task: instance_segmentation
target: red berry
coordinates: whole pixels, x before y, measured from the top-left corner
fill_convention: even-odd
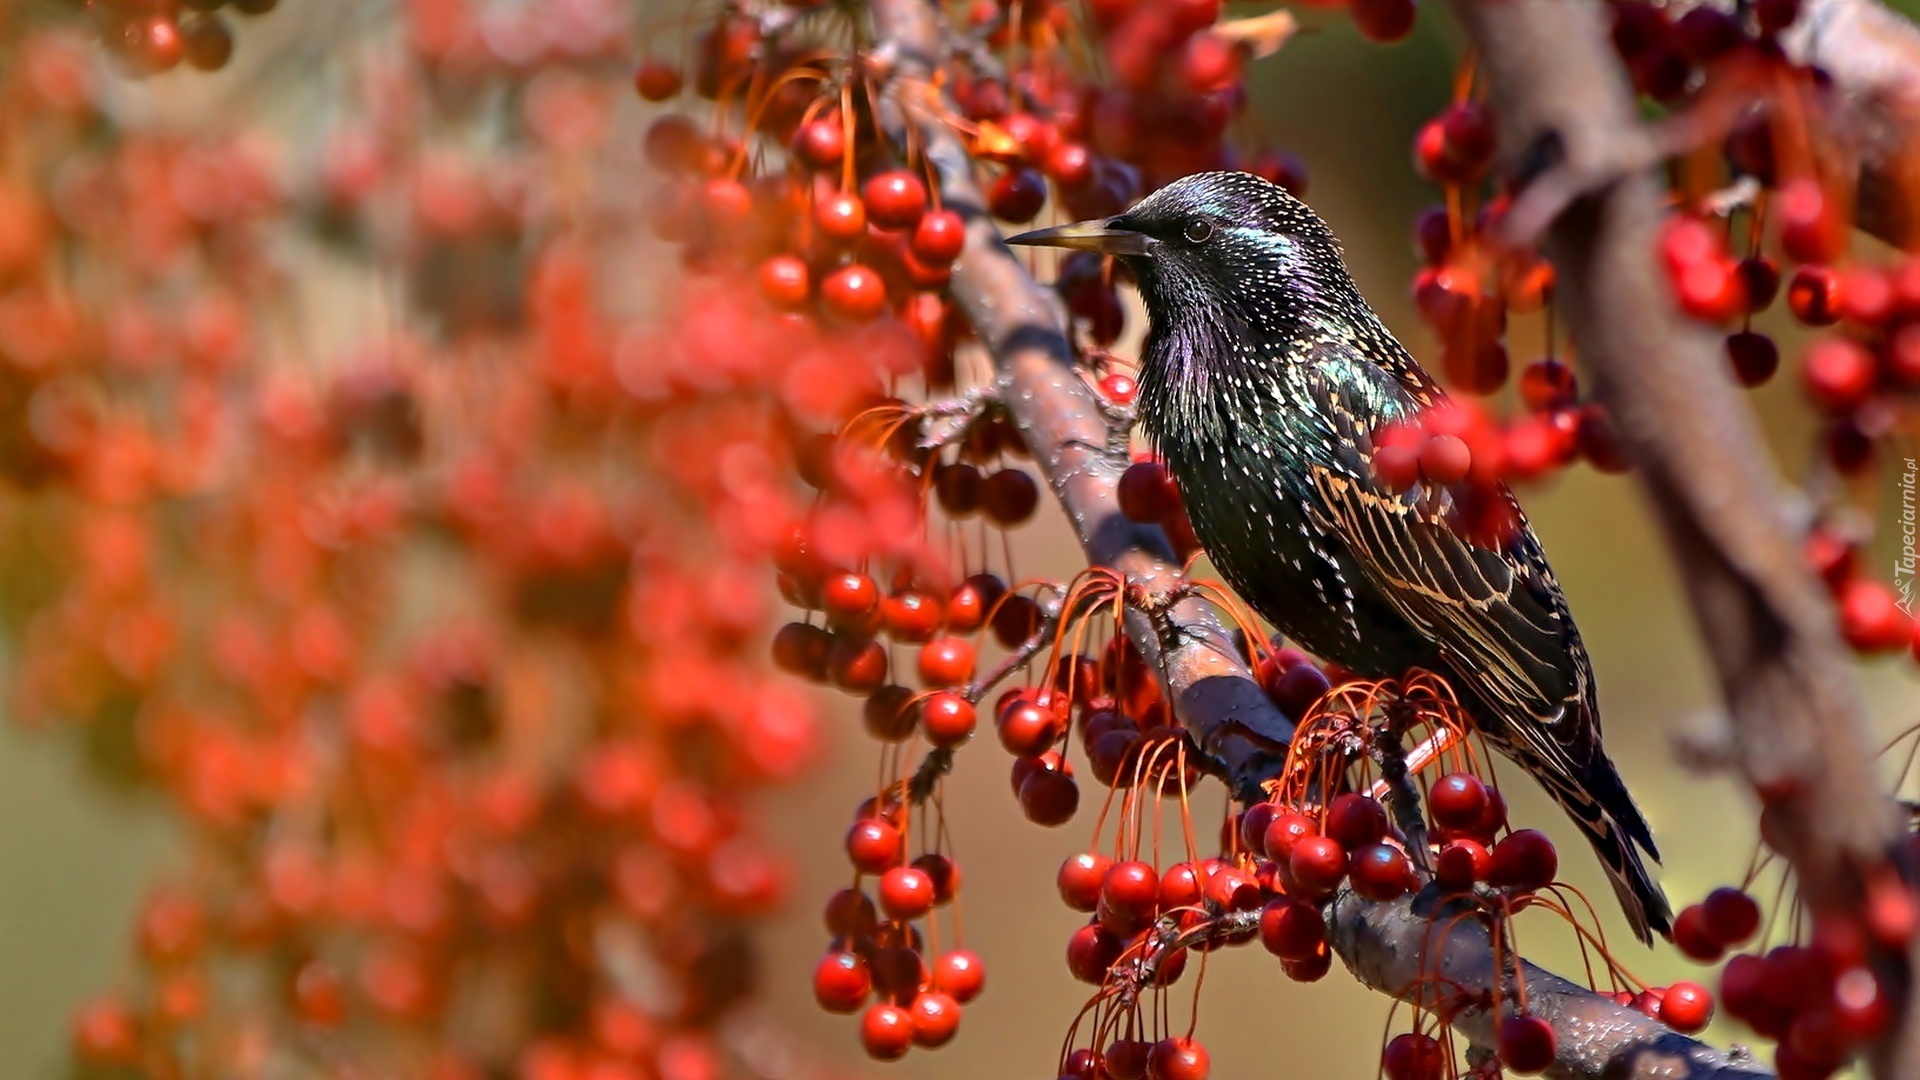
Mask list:
[[[891,918],[898,920],[916,919],[926,914],[934,904],[934,889],[931,877],[919,868],[897,866],[885,871],[880,880],[878,891],[881,909]]]
[[[1143,523],[1160,523],[1181,512],[1182,506],[1178,489],[1162,463],[1151,460],[1132,463],[1121,476],[1116,493],[1121,512],[1131,520]]]
[[[866,1000],[873,986],[866,962],[859,955],[849,952],[830,952],[817,964],[813,978],[813,989],[816,1000],[823,1009],[836,1013],[851,1013],[859,1009]]]
[[[1832,267],[1821,265],[1803,265],[1796,270],[1787,287],[1788,304],[1796,319],[1809,326],[1827,326],[1839,321],[1842,313],[1843,291],[1841,277]]]
[[[834,635],[827,657],[828,676],[837,687],[857,695],[872,694],[887,682],[888,663],[886,651],[875,639],[842,633]]]
[[[1501,1023],[1497,1033],[1497,1054],[1502,1064],[1513,1072],[1527,1074],[1543,1072],[1553,1063],[1557,1049],[1557,1036],[1545,1019],[1533,1016],[1518,1015],[1510,1017]]]
[[[1837,1025],[1846,1036],[1856,1042],[1869,1040],[1882,1034],[1890,1017],[1889,1004],[1876,975],[1869,967],[1857,966],[1842,972],[1835,978],[1832,996],[1832,1006]]]
[[[1383,843],[1372,843],[1358,849],[1350,857],[1348,870],[1355,892],[1366,898],[1378,901],[1392,900],[1410,891],[1417,886],[1410,861],[1399,848]]]
[[[795,310],[804,305],[809,298],[810,288],[810,273],[805,261],[791,255],[776,255],[765,260],[760,267],[758,281],[761,294],[771,305],[784,310]]]
[[[1702,905],[1706,928],[1717,942],[1725,946],[1741,944],[1751,938],[1760,929],[1761,913],[1756,901],[1743,890],[1722,886],[1712,891]]]
[[[863,873],[879,874],[899,865],[904,857],[904,838],[896,827],[879,818],[862,818],[854,823],[847,836],[846,847],[851,863]]]
[[[1148,1069],[1148,1059],[1153,1044],[1140,1040],[1130,1039],[1118,1039],[1109,1045],[1103,1057],[1108,1075],[1114,1080],[1146,1080]]]
[[[1726,943],[1722,943],[1713,932],[1704,905],[1695,904],[1685,907],[1673,921],[1672,939],[1676,947],[1683,955],[1702,963],[1715,963],[1724,955]]]
[[[1468,839],[1457,839],[1447,843],[1438,854],[1435,863],[1435,880],[1444,889],[1454,892],[1468,891],[1475,884],[1486,879],[1491,869],[1491,855],[1484,846],[1477,841]]]
[[[1275,702],[1288,716],[1296,719],[1303,718],[1330,689],[1331,683],[1325,672],[1312,663],[1303,663],[1291,667],[1281,673],[1273,688],[1272,696]]]
[[[860,1034],[863,1047],[870,1056],[877,1060],[895,1060],[904,1056],[914,1041],[914,1024],[911,1014],[906,1010],[890,1004],[871,1005],[862,1018]]]
[[[1670,985],[1661,999],[1656,1018],[1675,1030],[1685,1034],[1692,1034],[1704,1029],[1712,1018],[1714,1006],[1713,997],[1705,987],[1693,982],[1682,981]]]
[[[1210,1072],[1209,1054],[1198,1041],[1188,1037],[1172,1037],[1158,1041],[1149,1053],[1148,1074],[1150,1080],[1206,1080]]]
[[[1172,866],[1161,876],[1159,888],[1159,904],[1162,911],[1199,905],[1206,896],[1206,883],[1203,879],[1205,871],[1195,862],[1182,862]]]
[[[1207,900],[1225,911],[1249,911],[1260,906],[1262,899],[1261,891],[1257,883],[1246,874],[1231,866],[1223,866],[1206,876],[1204,883],[1204,893]],[[1164,896],[1165,877],[1162,882]]]
[[[1298,885],[1302,895],[1313,898],[1330,895],[1345,877],[1347,866],[1347,852],[1336,840],[1322,836],[1310,836],[1300,839],[1294,846],[1287,862],[1293,881]]]
[[[1113,861],[1098,853],[1084,852],[1069,857],[1062,865],[1056,876],[1056,883],[1062,900],[1074,911],[1093,912],[1098,904],[1104,879]]]
[[[1819,182],[1808,177],[1789,181],[1781,185],[1769,207],[1779,220],[1782,245],[1789,257],[1799,262],[1822,263],[1831,261],[1841,255],[1845,242],[1845,233]]]
[[[857,196],[846,193],[838,193],[821,199],[814,207],[814,223],[821,233],[831,239],[840,243],[850,243],[865,236],[867,231],[867,215],[865,206]]]
[[[1572,406],[1578,399],[1576,376],[1572,368],[1559,360],[1547,358],[1528,365],[1522,372],[1519,384],[1521,395],[1528,408],[1535,412],[1547,412]]]
[[[972,678],[975,666],[975,651],[971,643],[964,639],[955,637],[941,637],[921,646],[917,659],[917,670],[923,685],[930,687],[958,686]]]
[[[836,114],[829,114],[807,122],[800,127],[794,137],[793,152],[805,166],[817,170],[824,170],[839,164],[845,152],[845,133],[841,118]]]
[[[883,742],[902,742],[912,736],[919,713],[912,705],[913,692],[904,686],[888,685],[876,690],[864,703],[862,708],[863,724],[870,735]]]
[[[1441,1044],[1430,1036],[1409,1032],[1397,1036],[1388,1043],[1383,1054],[1382,1065],[1386,1080],[1445,1080],[1447,1059]]]
[[[822,605],[829,617],[838,625],[862,628],[878,607],[879,593],[872,579],[863,574],[843,573],[830,576],[821,587]]]
[[[890,230],[902,230],[914,227],[927,208],[928,197],[925,184],[917,174],[905,170],[892,170],[872,177],[863,189],[868,216],[879,227]]]
[[[1778,264],[1765,255],[1755,254],[1741,260],[1736,268],[1741,280],[1746,302],[1746,310],[1750,313],[1759,313],[1771,305],[1778,295],[1781,279]]]
[[[1331,970],[1332,958],[1331,950],[1323,948],[1312,957],[1302,961],[1282,961],[1282,969],[1289,978],[1297,982],[1309,983],[1317,981],[1325,976]]]
[[[1268,858],[1283,864],[1288,862],[1295,847],[1301,839],[1319,834],[1319,826],[1309,818],[1292,811],[1283,811],[1277,815],[1268,826],[1264,837],[1263,848]]]
[[[984,968],[979,958],[972,952],[965,950],[954,950],[941,955],[933,964],[932,979],[934,987],[964,1004],[972,1000],[984,989]]]
[[[1557,852],[1551,841],[1542,833],[1535,830],[1519,830],[1510,834],[1492,848],[1489,879],[1493,884],[1522,891],[1530,891],[1545,887],[1554,880],[1558,869]]]
[[[1017,796],[1024,813],[1031,822],[1052,828],[1064,824],[1072,818],[1078,807],[1079,789],[1070,769],[1062,761],[1060,769],[1036,769],[1020,783]]]
[[[1248,807],[1237,817],[1236,836],[1240,846],[1256,855],[1264,855],[1265,831],[1280,812],[1280,808],[1272,802],[1260,802]]]
[[[821,300],[827,313],[837,319],[849,323],[868,322],[882,314],[887,308],[886,286],[880,275],[868,267],[855,263],[844,266],[830,274],[821,284]]]
[[[1002,744],[1009,752],[1021,757],[1034,757],[1044,752],[1059,739],[1064,730],[1064,722],[1053,708],[1023,696],[1016,699],[1000,712],[996,729]]]
[[[1351,13],[1356,27],[1362,36],[1377,43],[1393,43],[1404,39],[1411,33],[1416,17],[1415,0],[1352,0]]]
[[[1434,820],[1441,828],[1455,832],[1472,832],[1486,813],[1489,800],[1487,787],[1476,777],[1466,773],[1455,773],[1443,777],[1433,785],[1429,793],[1429,808]]]
[[[1420,472],[1431,482],[1442,485],[1451,485],[1465,478],[1473,463],[1472,453],[1465,441],[1454,435],[1436,435],[1422,444],[1419,454]]]
[[[676,96],[681,90],[682,80],[679,70],[673,66],[657,60],[650,60],[642,63],[636,72],[634,81],[636,90],[641,98],[650,102],[660,102]]]
[[[930,1048],[942,1046],[949,1042],[957,1032],[961,1014],[960,1004],[950,995],[937,991],[919,993],[909,1008],[913,1026],[913,1041],[920,1046]]]
[[[1075,979],[1093,985],[1099,985],[1105,981],[1108,971],[1119,959],[1126,943],[1100,922],[1080,927],[1070,938],[1066,953],[1067,967]]]
[[[1863,653],[1891,651],[1903,648],[1910,642],[1913,631],[1913,619],[1900,607],[1898,598],[1889,586],[1878,580],[1859,578],[1842,585],[1838,598],[1842,634],[1850,646]]]
[[[1307,902],[1289,897],[1282,897],[1268,903],[1261,913],[1260,934],[1262,943],[1267,950],[1286,961],[1308,961],[1323,948],[1326,942],[1326,933],[1324,920],[1318,908]]]
[[[985,478],[982,490],[982,508],[989,520],[1003,527],[1009,527],[1023,523],[1031,518],[1038,506],[1039,490],[1032,476],[1023,469],[1010,468],[996,471]]]
[[[1159,897],[1160,877],[1149,864],[1135,860],[1114,863],[1104,878],[1098,907],[1104,923],[1116,932],[1131,932],[1151,919],[1156,911]]]
[[[1779,351],[1772,339],[1765,334],[1749,331],[1732,333],[1726,340],[1726,347],[1736,379],[1744,386],[1753,387],[1761,385],[1771,379],[1779,365]]]
[[[976,712],[974,706],[958,694],[942,691],[929,696],[922,704],[921,727],[931,745],[947,749],[962,744],[971,738],[976,726]]]
[[[1367,796],[1354,793],[1345,793],[1336,797],[1328,807],[1323,828],[1324,834],[1351,850],[1379,841],[1385,836],[1388,826],[1386,811],[1379,802]]]
[[[1742,279],[1733,263],[1721,258],[1710,258],[1689,263],[1679,271],[1674,285],[1681,308],[1692,317],[1711,322],[1725,322],[1744,312],[1747,305]]]
[[[1836,412],[1848,411],[1862,404],[1873,389],[1876,372],[1874,358],[1864,346],[1850,339],[1828,338],[1814,343],[1807,354],[1802,374],[1808,394],[1823,407]]]
[[[930,264],[945,265],[956,261],[964,248],[966,225],[960,215],[950,210],[929,211],[920,218],[914,229],[911,241],[911,250],[916,257]]]
[[[1024,167],[1007,170],[993,181],[988,190],[988,207],[993,216],[1009,223],[1020,224],[1032,221],[1046,204],[1047,188],[1044,176],[1036,170]]]

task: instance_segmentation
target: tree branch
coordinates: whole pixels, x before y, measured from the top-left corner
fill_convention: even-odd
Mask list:
[[[1828,595],[1801,561],[1798,532],[1789,521],[1787,490],[1724,366],[1717,332],[1680,314],[1656,261],[1656,232],[1663,214],[1663,185],[1644,168],[1573,201],[1548,229],[1545,248],[1556,269],[1556,298],[1578,353],[1593,372],[1597,392],[1615,422],[1673,552],[1730,714],[1734,758],[1766,800],[1762,835],[1794,865],[1802,897],[1815,910],[1858,910],[1868,869],[1882,864],[1898,832],[1898,819],[1878,780],[1859,694]],[[1608,43],[1603,7],[1595,0],[1455,0],[1454,8],[1481,56],[1508,148],[1557,143],[1571,163],[1615,158],[1617,136],[1637,125],[1633,93]],[[1920,1047],[1881,1060],[1880,1076],[1920,1076]],[[1888,970],[1905,984],[1902,958],[1887,957]]]
[[[933,89],[933,73],[948,54],[946,31],[931,0],[871,0],[878,42],[896,66],[889,93],[912,122],[938,178],[943,204],[968,218],[968,240],[951,282],[952,293],[985,343],[1006,385],[1005,403],[1071,521],[1090,562],[1120,571],[1156,612],[1128,611],[1127,632],[1149,662],[1157,665],[1177,714],[1202,749],[1226,764],[1237,795],[1258,795],[1257,783],[1276,774],[1294,726],[1271,704],[1241,657],[1217,608],[1187,590],[1184,574],[1159,530],[1133,524],[1117,509],[1116,482],[1128,463],[1125,442],[1114,438],[1096,396],[1075,369],[1067,323],[1055,298],[1014,259],[984,207],[965,148],[939,118],[954,111]],[[1719,1054],[1636,1013],[1627,1016],[1603,997],[1530,967],[1528,986],[1541,985],[1543,1014],[1562,1027],[1560,1062],[1549,1076],[1599,1079],[1593,1061],[1626,1063],[1630,1071],[1608,1074],[1608,1079],[1768,1077],[1766,1070],[1737,1071]],[[1436,961],[1470,988],[1492,986],[1493,956],[1486,943],[1456,929],[1431,956],[1421,936],[1427,923],[1403,903],[1374,904],[1347,894],[1338,907],[1343,959],[1365,982],[1396,996],[1417,992],[1417,980]],[[1490,1034],[1489,1017],[1461,1014],[1470,1039]],[[1689,1072],[1673,1071],[1673,1061],[1709,1063]]]
[[[1488,931],[1480,918],[1449,919],[1450,909],[1430,892],[1387,903],[1369,902],[1344,889],[1329,910],[1330,938],[1337,954],[1362,983],[1415,1006],[1437,1011],[1478,1048],[1493,1048],[1498,1024],[1511,1010],[1495,1011],[1479,1001],[1462,1007],[1460,988],[1482,989],[1496,985],[1496,972]],[[1528,963],[1521,962],[1527,1011],[1550,1022],[1558,1037],[1557,1063],[1544,1074],[1556,1080],[1756,1080],[1774,1073],[1749,1059],[1726,1055],[1679,1034],[1640,1013]],[[1503,997],[1511,1001],[1518,986],[1510,971],[1500,981]]]

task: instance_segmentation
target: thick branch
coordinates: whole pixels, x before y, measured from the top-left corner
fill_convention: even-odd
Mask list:
[[[1768,802],[1762,833],[1794,865],[1802,897],[1815,909],[1858,909],[1865,870],[1882,862],[1899,829],[1895,812],[1876,776],[1859,694],[1827,594],[1803,563],[1786,493],[1747,408],[1726,373],[1717,332],[1680,314],[1655,258],[1665,192],[1652,172],[1642,169],[1572,202],[1547,231],[1546,251],[1556,267],[1556,303],[1623,439],[1675,556],[1731,718],[1735,759]],[[1620,134],[1638,123],[1630,87],[1609,45],[1599,0],[1455,0],[1455,8],[1480,52],[1508,148],[1557,145],[1576,168],[1614,159]],[[1920,1076],[1919,1059],[1883,1075]]]
[[[1093,391],[1076,369],[1066,321],[1055,297],[1019,265],[986,212],[965,145],[934,113],[951,113],[951,105],[934,98],[932,74],[945,52],[946,32],[934,6],[924,0],[874,0],[876,38],[896,63],[895,97],[914,122],[927,160],[937,171],[942,202],[969,219],[967,241],[953,278],[951,290],[1008,383],[1005,404],[1070,520],[1091,563],[1122,572],[1132,589],[1170,603],[1152,617],[1129,610],[1126,630],[1144,657],[1161,671],[1172,705],[1203,751],[1225,765],[1239,794],[1251,795],[1281,764],[1274,748],[1286,745],[1294,726],[1273,705],[1254,679],[1214,604],[1184,593],[1185,577],[1159,529],[1133,523],[1119,512],[1115,488],[1128,460],[1124,431],[1116,438]]]
[[[952,108],[933,94],[930,76],[944,55],[944,31],[932,0],[872,0],[877,41],[896,66],[893,91],[914,122],[928,160],[937,169],[943,203],[969,219],[967,243],[953,279],[952,292],[989,350],[1007,386],[1006,403],[1051,487],[1072,520],[1089,560],[1123,572],[1132,586],[1147,593],[1154,615],[1130,611],[1127,632],[1150,662],[1158,663],[1177,713],[1203,749],[1225,763],[1244,796],[1249,783],[1274,776],[1280,763],[1274,749],[1289,740],[1293,726],[1271,703],[1247,669],[1216,608],[1184,589],[1184,577],[1159,531],[1131,523],[1117,508],[1116,485],[1127,463],[1125,439],[1116,438],[1094,394],[1075,368],[1067,324],[1055,299],[1012,256],[983,206],[965,147],[938,118]],[[1713,1051],[1636,1014],[1624,1018],[1610,1001],[1536,969],[1529,969],[1529,984],[1542,986],[1541,1013],[1563,1028],[1557,1077],[1601,1078],[1591,1061],[1632,1063],[1631,1071],[1608,1074],[1608,1079],[1767,1077],[1765,1070],[1737,1071]],[[1470,936],[1456,930],[1430,957],[1405,904],[1372,904],[1348,895],[1341,900],[1342,958],[1371,984],[1398,996],[1414,981],[1397,973],[1418,973],[1434,962],[1469,979],[1474,953]],[[1701,1064],[1690,1073],[1655,1067],[1670,1059]],[[1478,953],[1482,978],[1494,968],[1483,936]],[[1466,1028],[1470,1037],[1490,1046],[1490,1028]],[[1481,1023],[1486,1018],[1463,1015],[1462,1023]]]
[[[1476,917],[1448,922],[1449,912],[1429,893],[1388,903],[1372,903],[1343,890],[1329,911],[1331,938],[1337,954],[1362,983],[1413,1005],[1446,1013],[1452,1007],[1451,1025],[1478,1047],[1493,1047],[1498,1022],[1511,1014],[1510,1004],[1496,1013],[1482,1004],[1460,1009],[1462,989],[1474,994],[1494,986],[1496,970],[1488,930]],[[1558,1035],[1556,1064],[1544,1074],[1556,1080],[1756,1080],[1774,1073],[1749,1059],[1736,1059],[1676,1033],[1632,1008],[1624,1006],[1525,962],[1521,965],[1528,1013],[1549,1021]],[[1517,988],[1509,968],[1501,995],[1511,1002]]]

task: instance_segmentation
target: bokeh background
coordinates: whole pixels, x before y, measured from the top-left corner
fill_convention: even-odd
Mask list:
[[[853,795],[871,780],[872,752],[852,707],[837,703],[826,764],[769,806],[776,836],[798,863],[794,905],[768,931],[760,981],[769,1010],[819,1059],[853,1074],[941,1078],[1047,1074],[1064,1032],[1087,995],[1061,961],[1065,939],[1081,918],[1058,904],[1051,882],[1061,859],[1087,844],[1094,792],[1074,822],[1051,831],[1027,824],[1006,789],[1005,760],[991,745],[966,751],[948,791],[955,850],[967,879],[963,908],[968,945],[987,958],[988,993],[967,1011],[960,1038],[949,1048],[878,1067],[861,1056],[851,1019],[824,1015],[812,1004],[807,977],[825,941],[816,906],[844,877],[840,840]],[[1726,778],[1695,775],[1676,761],[1672,744],[1688,727],[1712,723],[1712,694],[1680,589],[1630,480],[1579,469],[1521,495],[1567,592],[1597,667],[1608,742],[1667,855],[1662,879],[1677,907],[1743,875],[1754,853],[1753,806]],[[178,833],[154,800],[117,792],[88,775],[74,740],[0,724],[0,1077],[45,1078],[61,1075],[71,1008],[129,971],[128,921],[147,881],[183,858]],[[1362,42],[1343,19],[1317,23],[1253,72],[1250,134],[1298,153],[1310,170],[1309,200],[1343,239],[1361,287],[1417,352],[1432,344],[1411,310],[1408,282],[1416,264],[1408,233],[1415,213],[1435,196],[1408,164],[1413,132],[1450,94],[1458,45],[1440,11],[1427,11],[1413,39],[1388,50]],[[1340,968],[1314,986],[1293,985],[1258,948],[1216,954],[1207,965],[1199,1028],[1220,1076],[1372,1077],[1389,1010],[1386,999],[1356,987]],[[177,75],[119,89],[134,107],[182,124],[215,127],[273,111],[297,126],[326,94],[325,24],[341,15],[379,19],[380,0],[291,2],[244,42],[244,62],[216,75]],[[1513,784],[1514,818],[1566,840],[1563,874],[1595,898],[1609,933],[1630,944],[1600,874],[1560,815],[1525,784]],[[1863,666],[1876,728],[1890,738],[1920,720],[1920,675],[1909,660]],[[1755,394],[1784,469],[1796,472],[1811,442],[1791,379]],[[1046,508],[1019,536],[1023,571],[1070,576],[1078,555],[1059,512]],[[1520,927],[1531,958],[1566,971],[1579,961],[1570,933],[1543,919]],[[1621,959],[1658,985],[1697,971],[1675,953],[1622,944]],[[322,294],[324,325],[355,325],[378,309],[350,284]],[[631,302],[642,308],[673,264],[638,253]],[[1517,362],[1545,343],[1524,324],[1513,337]],[[636,0],[647,18],[678,14],[681,0]],[[1217,821],[1222,799],[1213,791],[1200,801],[1206,821]],[[1709,1037],[1738,1042],[1739,1031],[1720,1023]]]

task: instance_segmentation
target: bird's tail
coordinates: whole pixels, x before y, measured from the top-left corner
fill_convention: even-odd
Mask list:
[[[1650,944],[1654,931],[1665,935],[1671,931],[1672,911],[1661,887],[1653,880],[1642,854],[1657,861],[1659,856],[1646,821],[1631,798],[1611,761],[1602,754],[1577,771],[1548,768],[1534,772],[1554,799],[1585,834],[1602,863],[1638,939]]]

